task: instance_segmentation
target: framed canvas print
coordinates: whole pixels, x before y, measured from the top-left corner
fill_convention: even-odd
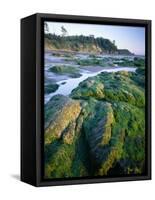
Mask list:
[[[119,181],[142,180],[146,180],[151,179],[151,20],[125,19],[47,14],[35,14],[21,20],[21,180],[27,183],[37,186],[43,186],[73,184],[93,183]]]

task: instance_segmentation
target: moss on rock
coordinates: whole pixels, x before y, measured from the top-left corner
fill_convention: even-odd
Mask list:
[[[102,73],[95,77],[93,77],[89,78],[78,85],[80,86],[73,90],[71,97],[77,99],[86,99],[90,97],[94,97],[95,99],[107,101],[123,101],[133,105],[135,105],[139,107],[143,107],[145,104],[145,99],[144,90],[143,88],[139,86],[139,80],[137,80],[134,74],[135,73],[127,72],[128,73],[121,71],[123,72],[111,73]]]
[[[71,122],[76,120],[80,113],[81,109],[80,103],[79,101],[75,101],[61,95],[56,95],[58,96],[53,97],[47,105],[45,111],[45,118],[48,118],[50,114],[50,122],[48,121],[49,122],[45,132],[45,144],[49,144],[50,143],[56,138],[60,138],[62,134],[63,131],[67,128],[70,123]],[[46,114],[46,109],[48,112],[51,111],[51,113]],[[54,106],[54,110],[53,108]],[[50,107],[51,106],[53,107]]]
[[[145,82],[143,78],[144,72],[141,67],[141,71],[137,70],[136,73],[127,72],[109,73],[102,73],[95,77],[89,78],[81,83],[80,83],[78,87],[72,91],[70,97],[59,95],[54,96],[45,106],[45,178],[52,178],[74,177],[89,176],[103,176],[125,174],[140,174],[144,172],[145,166],[145,107],[144,88]]]
[[[47,84],[49,85],[45,85],[45,90],[44,88],[45,94],[47,94],[52,93],[56,91],[59,87],[59,85],[57,84]]]
[[[73,78],[77,78],[81,76],[80,71],[77,67],[72,66],[68,65],[58,65],[54,66],[50,68],[49,67],[49,71],[57,74],[64,75],[64,74],[69,76]]]
[[[90,97],[94,97],[96,99],[103,99],[105,95],[104,94],[104,86],[96,77],[96,80],[92,79],[94,78],[89,78],[85,81],[81,82],[77,88],[73,90],[70,96],[73,98],[78,99],[88,99]]]

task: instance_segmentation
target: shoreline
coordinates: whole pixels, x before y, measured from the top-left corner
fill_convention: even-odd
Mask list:
[[[78,51],[64,50],[54,50],[50,49],[52,50],[48,49],[45,49],[45,53],[67,53],[80,54],[89,55],[87,54],[91,55],[106,56],[124,56],[131,57],[144,56],[145,58],[145,55],[141,55],[129,54],[116,54],[118,53],[114,54],[116,53],[112,54],[102,53],[96,52],[92,52]]]
[[[45,95],[44,100],[45,105],[52,97],[58,94],[61,94],[65,96],[68,96],[72,91],[74,89],[77,87],[78,87],[79,84],[85,80],[90,77],[94,77],[103,72],[113,73],[114,72],[125,71],[130,72],[134,72],[136,71],[136,67],[132,68],[134,67],[114,67],[116,68],[111,68],[103,69],[100,71],[99,71],[92,73],[83,73],[81,77],[74,79],[76,78],[70,78],[66,80],[62,80],[57,82],[57,83],[59,86],[59,88],[54,92],[47,95]],[[65,84],[62,84],[60,83],[65,82]]]

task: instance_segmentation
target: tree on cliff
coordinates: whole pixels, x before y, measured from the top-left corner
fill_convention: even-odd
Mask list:
[[[64,37],[68,35],[68,33],[65,27],[63,26],[61,26],[62,37],[63,36]]]

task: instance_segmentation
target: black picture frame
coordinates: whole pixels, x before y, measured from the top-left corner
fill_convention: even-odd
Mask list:
[[[151,180],[151,20],[127,19],[85,16],[83,16],[48,14],[42,14],[38,13],[21,19],[21,181],[28,183],[35,186],[47,186],[62,185],[75,184],[98,183],[109,182],[124,181],[147,180]],[[46,21],[68,22],[81,23],[102,24],[126,26],[144,26],[146,31],[145,38],[146,71],[146,86],[145,90],[146,104],[146,133],[147,131],[146,140],[146,175],[112,177],[105,178],[101,177],[97,178],[96,177],[82,178],[58,179],[48,180],[43,179],[43,160],[44,152],[43,148],[44,142],[43,136],[44,130],[43,117],[44,109],[44,91],[43,87],[44,83],[44,74],[43,70],[44,60],[44,35],[43,22]]]

